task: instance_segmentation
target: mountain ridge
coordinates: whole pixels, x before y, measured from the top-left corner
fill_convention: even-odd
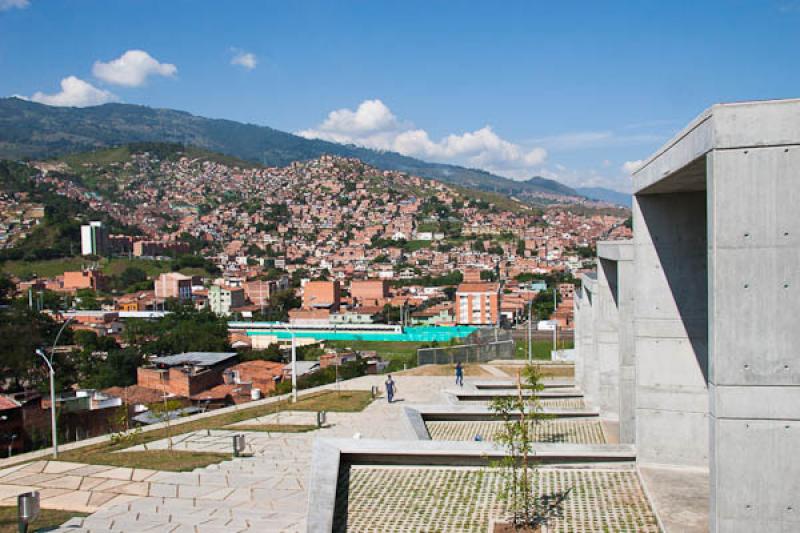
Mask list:
[[[492,174],[486,171],[442,163],[430,163],[394,152],[378,151],[353,145],[344,145],[317,139],[309,139],[269,127],[223,119],[206,118],[183,111],[132,104],[112,103],[82,108],[52,107],[12,97],[0,99],[0,158],[11,159],[48,158],[138,142],[171,142],[193,146],[271,166],[284,166],[294,161],[304,161],[326,154],[354,157],[383,170],[396,170],[470,188],[514,196],[530,203],[549,203],[562,200],[580,201],[584,198],[578,191],[556,181],[536,176],[526,181],[517,181]]]

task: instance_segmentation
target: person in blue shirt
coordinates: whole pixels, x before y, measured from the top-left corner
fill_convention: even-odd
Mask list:
[[[457,362],[455,369],[456,383],[458,385],[463,387],[463,368],[461,362]]]
[[[385,385],[388,403],[392,403],[394,395],[395,395],[397,388],[395,383],[390,375],[388,375]]]

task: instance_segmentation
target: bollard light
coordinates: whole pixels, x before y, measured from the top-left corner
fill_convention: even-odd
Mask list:
[[[325,425],[326,421],[326,411],[320,411],[318,412],[317,413],[317,428],[321,428]]]
[[[236,434],[232,436],[233,454],[234,457],[239,457],[246,447],[245,436],[244,434]]]
[[[19,533],[26,533],[28,529],[29,524],[39,516],[40,510],[40,495],[38,491],[34,491],[18,495],[18,517]]]

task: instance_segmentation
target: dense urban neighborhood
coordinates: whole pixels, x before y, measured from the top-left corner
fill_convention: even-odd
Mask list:
[[[66,440],[106,433],[121,406],[134,409],[134,420],[159,420],[141,415],[165,397],[181,404],[174,409],[213,409],[284,391],[291,377],[290,348],[300,348],[302,384],[323,382],[325,369],[344,366],[344,372],[379,373],[417,365],[416,348],[459,343],[478,328],[513,328],[531,320],[540,340],[556,328],[567,343],[572,341],[574,279],[592,267],[592,252],[598,240],[629,237],[628,210],[585,200],[533,206],[505,196],[455,186],[394,171],[381,171],[352,158],[326,156],[276,169],[177,145],[149,143],[26,163],[3,163],[5,230],[4,299],[14,317],[3,326],[10,330],[30,320],[31,338],[3,334],[11,354],[4,383],[9,404],[19,406],[28,421],[8,446],[18,452],[46,444],[47,417],[38,416],[50,403],[35,392],[36,384],[45,382],[39,361],[30,357],[49,329],[67,326],[54,349],[64,411],[82,413],[76,426],[65,420],[61,427]],[[386,335],[388,349],[377,349],[347,336],[367,340],[372,332]],[[265,323],[282,323],[298,333],[296,339]],[[542,355],[549,340],[541,340],[536,356]],[[53,234],[60,246],[46,247]],[[432,334],[422,334],[426,327],[440,328]]]
[[[0,533],[736,533],[800,531],[800,329],[797,324],[800,278],[800,130],[798,1],[740,2],[368,2],[217,2],[0,0],[0,293]]]

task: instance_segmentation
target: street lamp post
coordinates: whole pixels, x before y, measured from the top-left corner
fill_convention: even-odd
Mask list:
[[[51,416],[51,428],[52,446],[53,450],[52,454],[53,458],[58,458],[58,452],[57,430],[56,413],[55,384],[55,374],[53,364],[54,355],[56,346],[61,335],[66,327],[74,318],[70,317],[61,327],[56,336],[51,351],[51,355],[49,360],[42,349],[36,349],[36,354],[44,360],[49,370],[50,384]]]
[[[528,347],[528,363],[532,362],[532,308],[533,298],[529,302],[529,309],[527,333]]]
[[[55,374],[51,361],[49,360],[41,349],[37,349],[36,354],[43,358],[49,370],[50,386],[51,416],[51,428],[52,446],[53,450],[52,452],[53,458],[58,458],[58,446],[56,429],[56,411],[55,388],[54,378]]]
[[[296,338],[294,332],[289,329],[287,325],[281,324],[282,327],[290,334],[291,338],[291,356],[292,390],[292,402],[295,403],[297,402],[297,383],[296,360]]]
[[[553,339],[553,351],[557,351],[557,337],[558,321],[556,317],[557,307],[558,307],[557,300],[557,288],[554,284],[553,295],[554,308],[553,321],[553,332],[554,330]]]

